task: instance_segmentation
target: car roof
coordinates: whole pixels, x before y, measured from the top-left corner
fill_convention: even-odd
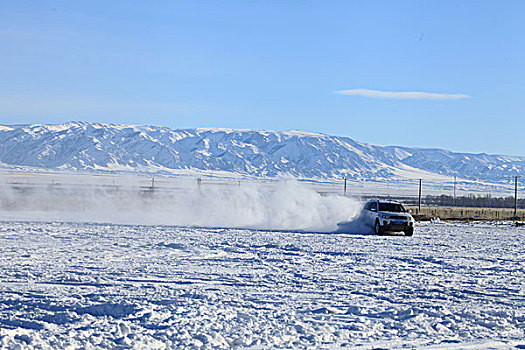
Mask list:
[[[402,204],[396,201],[390,200],[382,200],[374,199],[372,200],[367,201],[370,202],[374,202],[385,203],[398,204]]]

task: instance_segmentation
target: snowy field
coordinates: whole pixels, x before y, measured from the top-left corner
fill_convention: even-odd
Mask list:
[[[414,237],[383,236],[238,229],[15,221],[2,221],[0,228],[0,348],[86,348],[137,348],[321,348],[525,348],[525,229],[504,225],[462,225],[442,224],[417,226]]]

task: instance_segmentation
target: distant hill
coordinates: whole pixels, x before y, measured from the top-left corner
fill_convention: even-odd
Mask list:
[[[389,146],[385,147],[361,143],[349,138],[297,131],[261,131],[212,128],[186,129],[172,129],[164,127],[105,124],[81,122],[72,122],[58,125],[32,125],[0,126],[0,161],[6,165],[43,168],[97,171],[118,171],[179,172],[203,171],[214,173],[271,178],[284,176],[305,179],[340,179],[344,176],[356,180],[380,181],[401,178],[416,178],[421,175],[442,177],[456,176],[464,179],[493,182],[509,182],[512,176],[525,174],[525,157],[516,157],[497,155],[460,153],[437,149],[427,149]]]

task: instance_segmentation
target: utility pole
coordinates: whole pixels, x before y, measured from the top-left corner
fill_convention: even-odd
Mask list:
[[[344,194],[346,197],[347,189],[347,179],[348,178],[344,177]]]
[[[454,182],[453,197],[453,204],[455,207],[456,203],[456,176],[454,176]]]
[[[514,213],[514,217],[517,217],[517,209],[518,197],[517,199],[518,193],[518,176],[515,176],[515,193],[514,200],[515,198]]]
[[[421,211],[421,204],[422,188],[422,179],[419,179],[419,192],[418,209],[418,215]]]
[[[151,190],[154,190],[155,183],[155,179],[153,178],[152,177]]]

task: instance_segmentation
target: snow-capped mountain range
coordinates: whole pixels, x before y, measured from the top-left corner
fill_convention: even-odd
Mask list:
[[[457,153],[445,150],[389,146],[377,146],[361,143],[349,138],[297,131],[261,131],[212,128],[184,129],[172,129],[165,127],[106,124],[82,122],[70,122],[56,125],[28,125],[0,126],[0,162],[7,166],[15,166],[65,170],[153,172],[181,173],[193,171],[259,177],[291,177],[305,179],[340,179],[345,176],[350,179],[379,181],[396,178],[415,178],[423,176],[449,177],[454,176],[465,179],[492,182],[509,182],[512,177],[525,173],[525,157],[482,154]]]

